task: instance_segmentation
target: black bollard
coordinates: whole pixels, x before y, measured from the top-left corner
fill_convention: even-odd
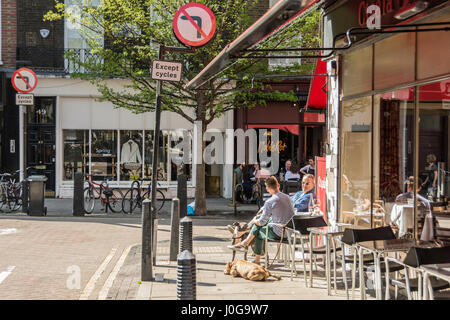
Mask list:
[[[22,212],[27,213],[28,215],[29,197],[29,184],[25,177],[24,180],[22,182]]]
[[[184,174],[182,174],[177,177],[177,197],[180,201],[180,218],[186,217],[187,215],[187,176]]]
[[[177,260],[178,264],[177,275],[177,300],[196,300],[196,258],[190,251],[186,250],[179,254]]]
[[[153,213],[151,216],[151,226],[153,233],[152,243],[153,261],[153,265],[156,265],[157,247],[157,239],[158,221],[158,215],[157,213]]]
[[[142,204],[142,242],[141,265],[141,281],[152,281],[153,276],[152,263],[152,235],[151,212],[151,202],[149,199],[145,199]]]
[[[176,261],[177,259],[178,252],[179,246],[179,238],[180,216],[180,200],[177,198],[173,198],[172,200],[171,217],[171,229],[170,250],[170,254],[169,261]]]
[[[180,224],[180,234],[179,241],[180,243],[179,252],[183,252],[184,250],[188,250],[192,252],[193,252],[193,246],[192,244],[193,240],[192,233],[193,235],[192,228],[192,221],[189,217],[185,217],[181,219]]]
[[[73,208],[72,210],[73,216],[84,216],[85,214],[84,210],[83,191],[84,182],[83,175],[81,172],[75,172],[74,175],[74,181],[73,202]]]

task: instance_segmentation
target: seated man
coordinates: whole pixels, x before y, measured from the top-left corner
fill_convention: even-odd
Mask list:
[[[414,178],[415,177],[411,176],[405,182],[408,191],[397,196],[395,202],[398,203],[407,203],[407,199],[413,199],[414,182]],[[418,193],[419,191],[420,193],[420,187],[417,191],[417,194],[416,198],[419,203],[418,207],[419,211],[419,217],[424,218],[427,213],[432,212],[430,202],[425,198],[419,194]]]
[[[268,223],[287,224],[292,218],[295,213],[294,209],[288,195],[281,193],[279,189],[280,185],[275,177],[272,176],[266,179],[265,183],[267,191],[272,195],[264,204],[264,205],[250,223],[252,225],[249,236],[246,239],[239,243],[227,247],[233,250],[245,251],[252,241],[255,240],[254,246],[255,258],[254,262],[258,264],[260,263],[260,257],[263,251],[266,234],[266,228],[268,228],[268,236],[270,240],[281,240],[282,230],[283,229],[278,226],[267,225]]]
[[[315,184],[315,180],[314,176],[310,174],[306,174],[302,180],[302,191],[297,192],[291,199],[293,203],[294,208],[298,211],[305,212],[309,211],[309,204],[311,195],[315,200],[316,196],[314,190]]]

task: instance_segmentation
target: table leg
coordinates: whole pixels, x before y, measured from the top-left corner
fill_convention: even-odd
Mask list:
[[[329,239],[326,235],[325,237],[326,251],[326,267],[325,265],[326,271],[327,287],[327,291],[329,297],[331,294],[331,265],[330,260],[331,256],[330,251]]]
[[[332,240],[333,248],[333,257],[334,275],[334,291],[336,295],[337,293],[337,282],[336,277],[337,279],[336,270],[336,258],[337,260],[336,253],[336,243],[334,237],[332,237],[331,240]]]
[[[309,236],[309,246],[310,252],[309,256],[310,264],[310,288],[314,287],[313,286],[313,278],[312,274],[313,262],[313,240],[312,233],[310,233]]]
[[[363,259],[363,249],[361,248],[358,249],[359,253],[359,274],[360,286],[361,298],[362,300],[366,300],[365,286],[364,279]]]
[[[378,253],[374,253],[375,267],[375,277],[374,282],[376,294],[376,299],[378,300],[382,300],[382,286],[381,271],[380,260],[380,256]]]

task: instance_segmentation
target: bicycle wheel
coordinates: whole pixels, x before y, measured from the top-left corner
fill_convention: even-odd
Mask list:
[[[13,211],[15,211],[19,210],[22,206],[22,186],[23,185],[20,184],[16,185],[13,193],[14,195],[14,205],[12,208]]]
[[[155,201],[157,201],[156,205],[158,212],[160,212],[164,205],[165,201],[165,196],[164,194],[161,190],[157,190],[157,195],[156,193],[157,200]]]
[[[124,198],[123,195],[122,191],[118,188],[113,188],[112,190],[111,188],[112,194],[108,199],[108,201],[107,203],[110,208],[112,212],[116,213],[120,213],[122,210],[122,202]]]
[[[91,187],[86,187],[83,192],[83,201],[84,211],[89,214],[93,212],[95,204],[95,198],[94,193]]]
[[[137,196],[138,194],[138,189],[132,188],[130,188],[125,194],[125,195],[122,201],[122,209],[124,213],[128,214],[132,214],[133,212],[136,208],[138,204]]]

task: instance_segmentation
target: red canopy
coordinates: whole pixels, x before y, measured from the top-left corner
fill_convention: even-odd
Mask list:
[[[249,130],[251,128],[258,128],[273,129],[277,129],[291,132],[293,134],[298,135],[299,133],[299,125],[285,124],[276,125],[274,124],[249,124],[248,126]]]
[[[322,59],[318,59],[315,69],[314,74],[315,75],[312,79],[309,91],[306,107],[309,108],[324,109],[326,106],[327,96],[326,80],[327,68],[326,63]],[[316,75],[321,75],[317,77]]]

